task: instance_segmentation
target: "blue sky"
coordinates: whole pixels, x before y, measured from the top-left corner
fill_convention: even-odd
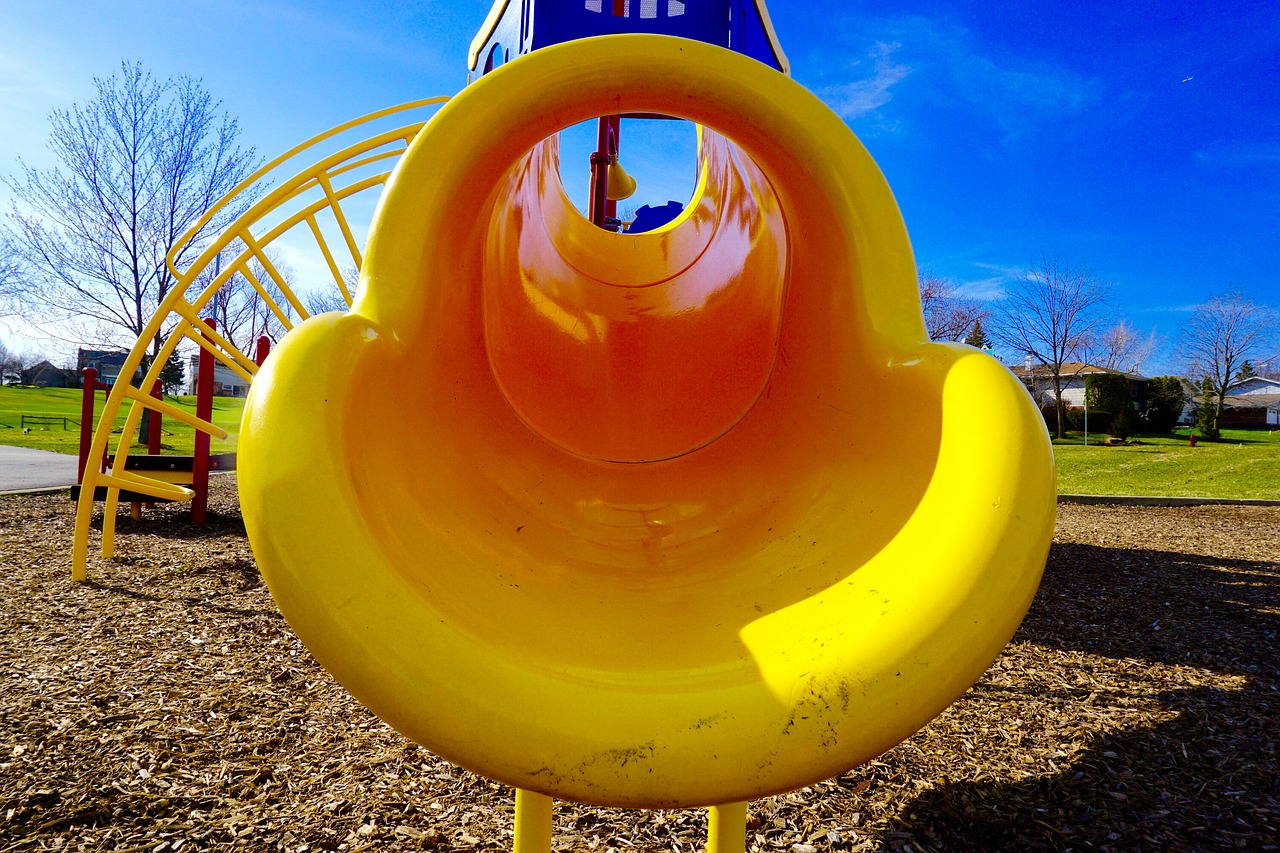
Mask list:
[[[902,208],[920,269],[947,277],[973,297],[998,298],[1003,285],[1047,252],[1081,263],[1115,285],[1113,311],[1141,331],[1156,330],[1171,345],[1189,310],[1212,294],[1239,287],[1263,302],[1280,302],[1280,3],[1270,2],[901,2],[773,1],[769,11],[796,78],[844,117],[880,164]],[[48,112],[90,97],[93,77],[112,74],[122,59],[142,59],[157,76],[193,75],[239,119],[244,141],[269,157],[339,122],[393,103],[458,91],[466,82],[466,49],[489,9],[489,0],[397,2],[112,2],[72,0],[55,4],[9,2],[0,6],[0,173],[14,173],[18,156],[37,168],[51,165],[44,150]],[[641,201],[662,201],[688,191],[670,168],[647,169],[633,158],[626,165],[641,180]],[[669,127],[648,150],[691,151],[691,135]],[[1177,368],[1168,354],[1145,366],[1147,373]],[[32,344],[13,326],[0,330],[11,345]]]

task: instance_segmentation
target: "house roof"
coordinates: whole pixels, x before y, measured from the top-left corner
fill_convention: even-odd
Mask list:
[[[78,362],[81,366],[95,362],[101,365],[122,366],[130,353],[125,350],[93,350],[80,348],[78,352]]]
[[[1259,376],[1252,376],[1248,378],[1234,382],[1229,386],[1234,393],[1229,396],[1260,395],[1271,395],[1280,394],[1280,380]],[[1246,387],[1250,390],[1240,390]]]
[[[1095,374],[1113,374],[1122,375],[1132,380],[1139,381],[1146,381],[1147,377],[1137,373],[1116,370],[1080,362],[1064,362],[1061,366],[1060,376],[1065,377],[1071,377]],[[1015,366],[1010,368],[1014,374],[1020,377],[1035,378],[1049,378],[1053,376],[1052,366],[1042,363],[1033,365],[1030,369],[1024,366]]]
[[[1223,399],[1224,409],[1270,409],[1275,408],[1280,409],[1280,393],[1268,394],[1251,393],[1242,395],[1226,395]],[[1201,404],[1203,399],[1201,395],[1192,396],[1192,403],[1196,405]]]

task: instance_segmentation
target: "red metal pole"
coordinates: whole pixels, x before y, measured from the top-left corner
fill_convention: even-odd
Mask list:
[[[78,465],[77,484],[83,484],[83,480],[92,438],[95,403],[95,395],[97,388],[97,370],[92,367],[87,367],[82,370],[82,401],[80,443]]]
[[[609,158],[608,151],[608,117],[599,117],[598,122],[598,131],[597,150],[590,155],[590,164],[591,168],[589,217],[594,225],[604,228],[607,205],[607,185]]]
[[[602,228],[606,226],[606,217],[616,217],[617,203],[607,198],[609,167],[617,155],[621,115],[601,116],[598,121],[597,150],[590,155],[591,171],[589,217],[593,223]]]
[[[207,520],[210,437],[208,433],[198,430],[195,435],[192,474],[192,488],[195,494],[192,501],[191,514],[193,523],[202,524]],[[214,379],[214,362],[212,353],[206,347],[201,347],[197,367],[197,384],[196,417],[206,421],[212,421],[212,402]],[[211,331],[216,329],[216,320],[207,317],[204,321]]]
[[[157,455],[161,452],[162,430],[162,416],[157,410],[149,410],[148,454]],[[150,395],[156,399],[162,399],[162,385],[158,379],[154,384]]]
[[[620,137],[621,115],[612,115],[607,118],[612,136],[612,144],[607,152],[611,155],[611,163],[617,161],[620,155]],[[605,216],[609,218],[617,218],[617,200],[608,200],[606,192]],[[608,182],[606,172],[606,188]]]

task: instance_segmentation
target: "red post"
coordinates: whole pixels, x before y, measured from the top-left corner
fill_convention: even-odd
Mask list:
[[[162,430],[162,416],[158,411],[149,409],[148,454],[157,455],[161,452]],[[158,379],[154,384],[150,395],[156,399],[162,399],[162,385]]]
[[[97,380],[97,370],[92,367],[87,367],[82,370],[82,403],[80,441],[77,483],[82,485],[92,438],[95,403],[95,394],[99,384]]]
[[[590,155],[591,171],[589,217],[593,223],[600,227],[605,227],[607,217],[616,217],[616,202],[607,198],[609,166],[617,155],[620,130],[620,115],[599,117],[598,122],[597,150]]]
[[[621,115],[612,115],[607,117],[610,135],[608,151],[610,158],[610,164],[616,163],[620,155],[620,139]],[[606,192],[605,216],[611,218],[617,218],[617,201],[608,199]],[[607,190],[608,180],[608,174],[606,169],[605,183]]]
[[[257,338],[255,356],[255,363],[260,367],[262,366],[270,352],[271,346],[270,340],[265,334]]]
[[[204,524],[207,518],[210,435],[198,429],[195,435],[192,474],[192,487],[195,494],[192,502],[191,515],[193,523]],[[214,362],[212,353],[206,347],[201,347],[197,364],[196,399],[196,417],[206,421],[212,421],[212,402],[214,379]],[[211,331],[216,329],[216,321],[211,317],[204,321]]]

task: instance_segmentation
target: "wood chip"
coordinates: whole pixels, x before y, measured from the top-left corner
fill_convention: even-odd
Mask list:
[[[85,586],[68,580],[73,508],[64,496],[0,496],[0,852],[46,850],[272,850],[287,851],[510,850],[513,836],[512,791],[468,773],[407,742],[358,705],[311,658],[284,622],[262,584],[239,517],[233,477],[214,481],[210,525],[192,528],[180,506],[162,505],[137,522],[120,515],[117,560],[94,562]],[[922,731],[884,755],[837,778],[750,805],[748,847],[754,851],[1124,850],[1277,850],[1280,822],[1280,511],[1273,507],[1132,508],[1063,506],[1042,589],[1013,642],[973,689]],[[704,811],[626,811],[557,804],[556,850],[700,852],[705,842]]]

